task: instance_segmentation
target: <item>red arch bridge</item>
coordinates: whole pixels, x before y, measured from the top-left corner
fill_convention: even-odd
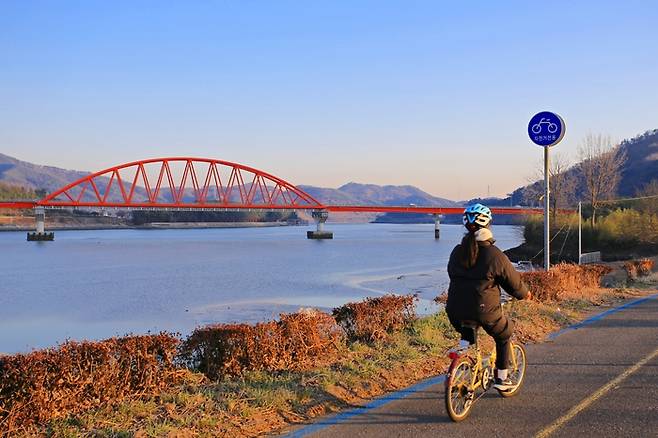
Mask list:
[[[304,191],[279,177],[245,165],[214,159],[183,157],[172,157],[136,161],[108,168],[81,178],[36,201],[0,202],[0,208],[35,209],[36,232],[28,234],[28,240],[52,240],[55,234],[45,232],[45,210],[69,208],[151,210],[279,211],[310,211],[317,224],[317,230],[308,232],[308,238],[331,238],[333,233],[323,230],[329,212],[377,212],[433,214],[435,218],[435,237],[439,238],[439,214],[461,214],[463,209],[458,207],[402,206],[327,205],[320,202]],[[542,209],[512,207],[492,208],[494,214],[543,214]]]

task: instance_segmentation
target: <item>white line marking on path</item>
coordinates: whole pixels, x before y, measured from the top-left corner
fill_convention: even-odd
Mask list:
[[[621,374],[575,406],[566,414],[547,427],[540,431],[534,438],[545,438],[549,436],[562,426],[612,389],[655,357],[658,356],[658,348],[647,356],[626,370]]]

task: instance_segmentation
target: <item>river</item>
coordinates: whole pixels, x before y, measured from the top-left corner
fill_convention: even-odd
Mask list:
[[[165,330],[187,334],[197,326],[219,322],[257,321],[275,318],[282,312],[291,312],[303,307],[317,307],[327,311],[346,302],[387,293],[419,293],[418,311],[425,314],[435,308],[431,300],[446,289],[448,281],[446,267],[450,252],[462,236],[463,226],[441,225],[441,240],[433,238],[433,224],[327,224],[326,228],[334,232],[334,239],[326,241],[307,240],[305,234],[310,227],[290,227],[214,229],[57,231],[55,242],[25,242],[25,232],[0,232],[0,352],[12,353],[53,346],[66,340],[99,339],[130,333],[138,334]],[[493,231],[501,250],[522,243],[521,227],[494,226]]]

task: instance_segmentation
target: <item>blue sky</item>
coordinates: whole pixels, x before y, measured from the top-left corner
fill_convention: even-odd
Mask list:
[[[575,159],[578,142],[589,132],[608,134],[620,140],[658,127],[658,7],[655,2],[497,2],[347,1],[343,2],[241,1],[158,2],[154,1],[6,1],[0,1],[0,152],[32,162],[82,170],[97,170],[128,161],[159,156],[186,155],[224,159],[260,168],[295,183],[335,187],[350,181],[383,184],[412,184],[442,198],[463,199],[487,194],[502,195],[525,183],[541,164],[542,150],[527,139],[527,121],[536,112],[549,109],[560,113],[568,125],[566,139],[551,150]]]

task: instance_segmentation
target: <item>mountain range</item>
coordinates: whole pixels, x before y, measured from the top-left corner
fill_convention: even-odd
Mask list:
[[[409,205],[409,204],[447,207],[463,205],[474,200],[462,201],[455,201],[431,195],[414,186],[408,185],[403,186],[364,184],[351,182],[335,189],[304,185],[297,186],[324,204],[361,205]],[[627,159],[622,170],[622,179],[618,191],[620,196],[633,196],[643,187],[654,179],[658,179],[658,128],[622,142],[621,147],[626,153]],[[56,167],[33,164],[0,153],[0,182],[35,190],[40,189],[51,192],[88,174],[88,172],[62,169]],[[521,205],[524,201],[524,192],[533,184],[516,189],[509,198],[489,198],[480,200],[491,205]],[[576,172],[578,167],[574,166],[567,172]]]
[[[445,207],[462,205],[454,201],[447,199],[433,196],[416,187],[409,185],[404,186],[364,184],[350,182],[336,189],[318,187],[300,184],[299,188],[325,204],[342,205],[373,205],[406,206],[410,204]]]
[[[360,184],[351,182],[336,189],[302,185],[298,187],[323,203],[327,204],[356,205],[401,205],[405,206],[411,204],[437,206],[456,206],[462,204],[446,199],[433,196],[413,186],[407,185],[403,186],[364,184]],[[23,161],[0,153],[0,182],[35,190],[42,189],[49,193],[54,191],[76,180],[89,174],[89,172],[62,169],[56,167],[39,165]]]
[[[72,182],[89,174],[89,172],[68,170],[50,166],[46,166],[29,163],[0,153],[0,182],[25,188],[35,190],[42,189],[49,193],[58,189]]]

